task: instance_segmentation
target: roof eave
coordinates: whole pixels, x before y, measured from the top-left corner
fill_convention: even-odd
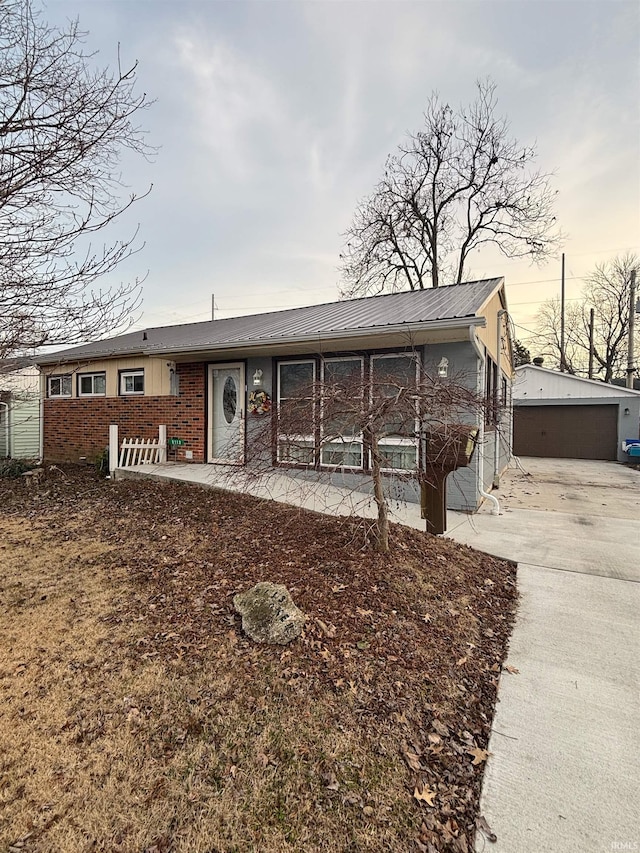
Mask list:
[[[387,336],[402,334],[410,335],[421,332],[486,326],[486,319],[482,316],[468,316],[460,318],[450,318],[412,323],[391,324],[383,327],[375,326],[346,330],[337,329],[326,332],[280,337],[218,342],[209,342],[198,346],[150,347],[144,349],[120,350],[107,349],[94,351],[90,353],[48,354],[35,359],[36,365],[67,364],[77,362],[86,362],[111,358],[126,358],[138,356],[161,357],[178,354],[199,353],[244,349],[250,350],[262,347],[285,346],[307,343],[311,344],[326,343],[332,340],[349,340],[378,335]]]
[[[144,354],[149,355],[166,356],[178,354],[246,349],[253,349],[263,347],[272,347],[278,345],[287,346],[306,343],[312,344],[325,343],[335,340],[350,340],[378,335],[382,336],[402,334],[411,334],[433,330],[467,328],[471,326],[486,327],[486,318],[474,316],[461,318],[431,321],[420,323],[406,323],[384,326],[363,327],[353,330],[338,330],[278,338],[259,338],[247,341],[229,341],[204,344],[197,347],[175,347],[150,350]]]

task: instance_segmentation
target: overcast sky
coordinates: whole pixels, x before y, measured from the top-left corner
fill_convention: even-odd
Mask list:
[[[427,2],[319,0],[315,2],[182,0],[49,0],[45,15],[52,25],[77,16],[101,64],[113,64],[120,41],[123,62],[139,59],[139,84],[156,102],[144,117],[150,143],[160,148],[154,163],[125,160],[125,179],[138,191],[153,182],[153,191],[134,211],[146,247],[116,275],[116,281],[148,272],[139,327],[210,319],[213,292],[218,318],[336,300],[341,241],[359,199],[370,192],[381,175],[385,159],[409,130],[418,130],[428,97],[435,90],[455,107],[473,98],[476,79],[490,76],[496,84],[500,112],[510,117],[512,134],[524,143],[537,143],[540,167],[555,172],[559,222],[566,235],[568,298],[577,296],[585,272],[623,250],[640,251],[640,4],[623,0]],[[540,268],[487,252],[472,259],[471,278],[505,275],[509,307],[524,339],[540,300],[559,293],[560,258]]]

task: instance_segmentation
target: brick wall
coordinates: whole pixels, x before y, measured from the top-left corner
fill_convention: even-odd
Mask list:
[[[168,437],[178,437],[185,440],[184,446],[177,449],[176,459],[184,461],[184,451],[192,450],[194,462],[204,462],[206,450],[205,428],[206,424],[205,412],[206,367],[203,363],[177,364],[180,387],[180,396],[103,397],[44,400],[44,456],[47,461],[56,462],[68,461],[77,462],[82,455],[92,460],[108,446],[109,424],[118,424],[120,438],[156,438],[159,424],[166,424]],[[173,451],[169,451],[169,458],[173,458]]]

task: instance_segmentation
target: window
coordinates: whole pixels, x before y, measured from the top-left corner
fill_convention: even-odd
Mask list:
[[[120,388],[120,395],[144,394],[144,369],[137,369],[139,370],[121,371],[119,380]]]
[[[106,393],[106,376],[105,372],[97,372],[99,373],[83,374],[78,375],[77,393],[78,397],[87,396],[104,396]]]
[[[485,424],[488,426],[496,426],[498,419],[498,378],[497,365],[492,358],[487,355],[486,360],[485,373]]]
[[[398,409],[391,406],[384,407],[385,401],[394,399],[402,389],[416,388],[418,365],[415,358],[412,354],[371,356],[371,388],[372,400],[379,403],[380,412],[376,430],[379,437],[378,448],[383,457],[381,466],[386,470],[411,470],[416,468],[418,461],[417,441],[419,424],[417,410]]]
[[[278,461],[296,464],[314,465],[316,460],[315,395],[316,365],[314,359],[294,362],[279,362],[278,367],[278,422],[277,455]]]
[[[322,376],[321,465],[333,466],[363,467],[363,439],[361,425],[364,367],[363,357],[346,357],[326,359],[322,364]]]
[[[49,398],[64,397],[71,397],[72,389],[72,376],[68,374],[66,375],[53,375],[48,377],[47,382],[47,394]]]
[[[370,467],[371,462],[363,415],[380,410],[375,430],[382,455],[384,470],[414,470],[418,463],[418,434],[419,426],[417,405],[394,406],[393,402],[400,389],[416,389],[419,366],[414,354],[391,354],[370,356],[345,356],[282,362],[278,363],[277,462],[310,466],[362,468]],[[380,400],[382,405],[370,408],[369,403]],[[319,386],[315,380],[319,373],[321,380]]]

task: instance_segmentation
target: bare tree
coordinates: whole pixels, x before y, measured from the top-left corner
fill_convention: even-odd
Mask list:
[[[375,546],[381,552],[388,552],[390,503],[400,492],[397,485],[410,481],[435,484],[463,458],[467,441],[486,402],[477,397],[475,382],[463,376],[440,379],[436,369],[426,368],[413,353],[380,358],[374,369],[365,370],[360,356],[322,360],[319,378],[309,384],[301,369],[297,378],[293,371],[287,385],[286,399],[281,398],[279,407],[255,420],[248,430],[246,474],[251,478],[272,475],[274,462],[300,469],[316,482],[329,472],[354,473],[360,479],[354,489],[361,490],[370,484],[377,512],[373,529]]]
[[[84,51],[84,35],[75,21],[62,30],[48,26],[30,0],[5,0],[0,5],[0,357],[44,344],[71,343],[98,337],[123,326],[140,302],[140,282],[111,289],[100,289],[99,280],[136,251],[137,234],[96,247],[91,242],[136,202],[136,193],[125,191],[118,162],[124,149],[146,157],[151,153],[137,120],[148,104],[147,95],[135,93],[136,64],[121,67],[119,55],[116,71],[94,68],[93,55]]]
[[[370,196],[360,203],[346,235],[346,246],[341,257],[345,296],[439,286],[445,278],[449,284],[463,281],[470,254],[488,244],[496,245],[506,257],[528,257],[538,263],[557,250],[560,238],[553,215],[555,192],[550,188],[549,175],[531,168],[536,156],[535,146],[524,146],[511,136],[507,118],[496,116],[495,84],[478,80],[476,101],[456,112],[433,93],[425,111],[423,129],[409,135],[396,154],[388,158],[383,177]]]
[[[580,299],[568,306],[565,319],[565,363],[567,372],[586,375],[588,370],[590,343],[590,309],[594,308],[594,345],[593,350],[594,374],[606,382],[625,375],[629,327],[630,293],[631,271],[640,269],[640,261],[635,254],[627,253],[597,266],[586,278]],[[560,365],[560,306],[558,299],[545,301],[537,315],[537,336],[534,342],[541,354],[548,357],[554,365]]]

